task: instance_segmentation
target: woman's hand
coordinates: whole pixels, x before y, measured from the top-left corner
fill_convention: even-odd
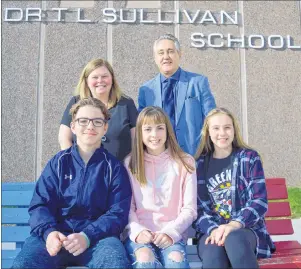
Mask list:
[[[143,244],[147,244],[152,242],[153,241],[153,237],[154,237],[152,233],[148,230],[144,230],[140,232],[135,241],[137,242],[135,243]]]

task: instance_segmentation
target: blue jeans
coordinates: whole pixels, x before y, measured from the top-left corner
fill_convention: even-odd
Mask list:
[[[257,242],[255,234],[249,229],[239,229],[231,232],[226,238],[224,246],[219,246],[210,243],[205,246],[205,241],[209,235],[203,235],[200,239],[198,243],[198,251],[203,263],[203,268],[259,268],[258,266],[257,259],[255,253]]]
[[[80,255],[74,256],[64,249],[63,247],[57,255],[52,257],[48,254],[44,240],[40,237],[35,236],[31,236],[26,239],[24,246],[14,261],[12,268],[60,268],[68,266],[86,266],[90,268],[130,268],[130,265],[128,261],[126,252],[123,245],[117,237],[111,237],[105,238],[101,240],[96,244],[90,247]]]
[[[180,241],[175,244],[170,246],[165,249],[161,249],[151,243],[149,244],[140,244],[133,242],[128,237],[124,243],[126,250],[129,256],[129,258],[132,263],[132,268],[190,268],[189,264],[186,257],[186,244],[182,241]],[[138,262],[136,258],[135,252],[139,249],[144,247],[150,249],[154,255],[155,260],[151,262]],[[172,260],[169,256],[169,254],[174,251],[180,252],[183,256],[183,260],[179,262]]]

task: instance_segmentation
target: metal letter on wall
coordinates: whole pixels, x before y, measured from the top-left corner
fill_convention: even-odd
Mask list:
[[[5,11],[5,16],[4,21],[9,21],[7,22],[11,21],[10,22],[22,21],[23,17],[23,10],[20,8],[6,8]],[[15,13],[17,12],[21,13],[20,14],[19,18],[12,18],[14,12]]]

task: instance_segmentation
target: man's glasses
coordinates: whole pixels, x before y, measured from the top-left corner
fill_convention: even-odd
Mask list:
[[[91,120],[93,124],[95,127],[101,127],[107,122],[104,119],[100,118],[95,118],[91,119],[87,118],[78,118],[74,121],[77,121],[80,126],[88,126],[90,123]]]

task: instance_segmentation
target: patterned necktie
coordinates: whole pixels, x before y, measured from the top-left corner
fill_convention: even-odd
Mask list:
[[[170,120],[174,130],[175,128],[175,106],[173,89],[174,85],[174,81],[173,80],[169,78],[164,81],[162,87],[162,102],[163,110],[166,112],[170,119]]]

